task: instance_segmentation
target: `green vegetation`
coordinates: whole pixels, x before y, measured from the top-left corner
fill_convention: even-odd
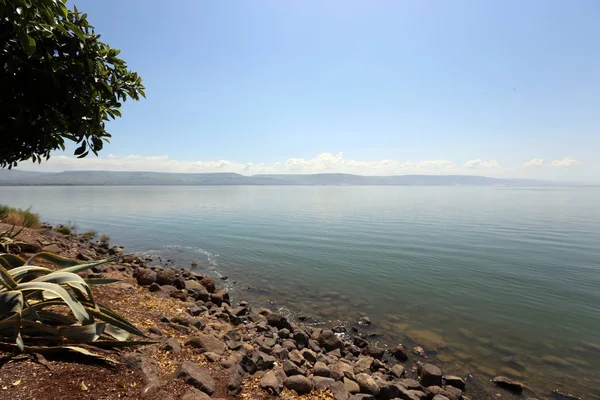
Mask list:
[[[72,234],[72,230],[67,226],[61,225],[57,227],[56,226],[55,231],[60,233],[66,236],[71,236]]]
[[[78,273],[114,260],[108,259],[88,264],[78,265],[75,261],[52,254],[41,252],[26,260],[11,254],[0,254],[0,341],[9,340],[14,343],[13,347],[23,352],[39,352],[52,347],[67,347],[72,350],[72,343],[93,343],[101,347],[130,346],[142,343],[130,341],[130,335],[145,336],[141,331],[122,317],[96,301],[89,286],[117,282],[110,279],[83,279]],[[61,268],[57,270],[35,265],[35,261],[43,261]]]
[[[145,95],[141,77],[128,69],[126,63],[118,57],[119,51],[100,41],[100,37],[87,20],[87,14],[78,11],[76,7],[69,11],[64,0],[0,0],[0,55],[2,53],[0,91],[0,131],[2,135],[0,146],[0,168],[16,166],[20,162],[31,159],[38,162],[49,158],[52,150],[65,149],[65,139],[79,143],[74,155],[85,158],[91,150],[96,156],[110,136],[105,127],[105,122],[121,116],[121,103],[129,98],[137,100]]]
[[[109,244],[111,239],[109,235],[105,234],[102,234],[99,239],[100,243],[107,245]]]
[[[30,228],[39,228],[41,225],[41,223],[39,215],[31,212],[29,208],[24,210],[18,208],[14,208],[6,205],[0,205],[0,222],[8,224]]]

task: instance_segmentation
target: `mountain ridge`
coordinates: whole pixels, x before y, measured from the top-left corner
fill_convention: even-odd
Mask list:
[[[0,185],[6,186],[75,185],[79,186],[88,185],[96,186],[103,185],[110,186],[179,185],[308,185],[312,186],[323,185],[348,185],[371,186],[375,185],[434,186],[549,186],[561,184],[556,182],[530,179],[512,179],[496,178],[474,175],[392,175],[372,176],[338,173],[304,174],[260,174],[248,176],[230,172],[214,173],[181,173],[130,171],[91,171],[87,170],[55,172],[35,172],[15,170],[0,170]]]

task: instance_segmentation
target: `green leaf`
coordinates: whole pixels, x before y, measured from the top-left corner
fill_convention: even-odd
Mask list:
[[[35,51],[36,47],[36,43],[34,39],[28,34],[22,31],[21,31],[19,35],[19,38],[21,42],[21,44],[24,50],[25,50],[29,57],[31,57]]]
[[[72,294],[57,284],[45,282],[27,282],[25,283],[20,283],[16,288],[16,290],[27,291],[41,291],[42,295],[45,299],[61,298],[69,307],[79,322],[83,325],[93,323],[93,318],[82,304],[74,298]]]
[[[79,264],[71,259],[59,256],[53,253],[47,252],[41,252],[34,255],[28,259],[25,263],[25,265],[31,265],[34,260],[40,259],[48,262],[61,268],[71,267]]]

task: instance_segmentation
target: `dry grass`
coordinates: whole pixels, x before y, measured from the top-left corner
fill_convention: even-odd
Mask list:
[[[19,226],[23,226],[28,228],[32,228],[36,229],[41,227],[41,223],[39,215],[35,213],[33,213],[28,209],[24,210],[4,205],[0,205],[0,221],[7,224]]]

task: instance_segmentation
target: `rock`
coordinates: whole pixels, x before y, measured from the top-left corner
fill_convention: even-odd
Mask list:
[[[354,364],[354,368],[353,369],[355,374],[361,373],[370,372],[374,360],[372,357],[368,356],[361,356],[363,357],[359,357],[358,361]]]
[[[148,288],[150,292],[157,292],[161,290],[161,286],[156,283],[157,282],[152,282]],[[139,285],[139,282],[138,283]]]
[[[170,322],[178,324],[184,326],[190,326],[192,321],[191,320],[189,317],[185,316],[176,316],[172,318]]]
[[[369,394],[358,393],[360,394],[356,394],[349,397],[349,400],[374,400],[375,398],[375,397]]]
[[[392,374],[396,377],[398,378],[402,378],[403,377],[405,373],[405,367],[399,364],[395,364],[391,369]]]
[[[397,360],[402,361],[402,362],[407,361],[408,357],[405,349],[403,345],[399,344],[391,349],[390,352]]]
[[[42,247],[41,251],[44,252],[56,253],[60,253],[62,250],[59,246],[55,244],[50,244],[52,245],[49,245]]]
[[[449,398],[440,394],[436,395],[435,395],[432,400],[449,400]]]
[[[153,271],[149,269],[141,269],[136,273],[136,278],[138,285],[143,286],[152,285],[150,284],[155,283],[157,276],[156,272]]]
[[[324,363],[319,361],[314,364],[313,371],[314,369],[314,375],[324,377],[329,377],[330,375],[330,370],[328,366]]]
[[[302,357],[306,360],[313,364],[317,361],[317,357],[314,351],[313,351],[309,349],[303,349],[301,352]]]
[[[229,295],[227,291],[223,289],[220,289],[215,291],[211,294],[210,298],[213,303],[219,305],[217,306],[221,306],[224,302],[225,303],[229,304],[230,300]]]
[[[240,393],[242,389],[242,384],[244,375],[244,371],[239,365],[234,367],[230,368],[228,376],[228,384],[227,388],[230,395],[236,396]]]
[[[187,383],[208,394],[211,395],[215,392],[215,383],[209,372],[209,371],[190,361],[185,361],[179,365],[175,372],[175,377],[183,380]]]
[[[198,301],[197,304],[199,306],[204,306],[205,304],[204,303],[209,301],[210,299],[210,293],[204,287],[200,285],[201,286],[197,288],[189,291],[191,296]],[[198,304],[198,302],[202,302],[202,304]]]
[[[379,386],[372,376],[368,374],[364,373],[360,373],[355,376],[356,380],[360,388],[361,393],[366,393],[376,395],[379,393]]]
[[[360,386],[356,382],[345,377],[344,376],[343,381],[344,385],[348,393],[353,394],[358,393],[360,390]]]
[[[181,352],[181,347],[177,339],[173,338],[169,338],[160,346],[160,350],[167,351],[171,352],[175,354],[180,354]]]
[[[210,399],[211,397],[205,393],[199,390],[194,388],[189,388],[180,399],[181,400],[203,400]],[[157,398],[157,400],[161,400],[159,399]]]
[[[272,352],[273,356],[274,356],[280,360],[285,360],[289,358],[289,354],[288,350],[278,345],[272,349]]]
[[[462,391],[459,389],[452,386],[446,385],[441,388],[444,390],[444,393],[440,393],[447,397],[451,400],[458,400],[462,398]]]
[[[170,285],[174,286],[175,281],[176,277],[176,272],[172,269],[168,269],[167,268],[159,270],[156,276],[156,282],[160,285]]]
[[[363,338],[359,336],[354,336],[353,339],[353,344],[360,348],[365,348],[368,346],[368,342]]]
[[[158,370],[156,361],[139,353],[125,353],[121,358],[121,362],[126,365],[130,368],[141,372],[145,379],[146,383],[154,382],[158,381]]]
[[[206,291],[206,290],[203,285],[201,285],[198,281],[194,280],[185,280],[184,283],[185,289],[189,291]]]
[[[334,400],[348,400],[349,396],[349,394],[343,382],[338,381],[333,383],[330,386],[330,390],[332,391],[334,398]]]
[[[443,388],[438,386],[431,386],[425,389],[425,390],[427,398],[431,399],[435,397],[436,395],[440,395],[445,397],[451,400],[457,400],[462,397],[462,392],[461,394],[460,392],[458,397],[449,392]]]
[[[306,361],[303,357],[301,353],[297,350],[292,350],[289,354],[289,360],[293,362],[298,365],[303,365]]]
[[[184,290],[178,289],[180,290],[176,290],[170,293],[170,297],[178,299],[182,301],[183,301],[187,300],[188,296],[188,294],[186,290]]]
[[[518,394],[523,392],[523,385],[519,382],[511,380],[509,378],[502,376],[498,376],[494,378],[491,381],[499,387]]]
[[[270,394],[278,397],[282,389],[282,385],[277,376],[275,371],[268,371],[259,382],[259,387],[265,390]]]
[[[156,384],[149,384],[143,389],[139,397],[144,400],[174,400],[173,396],[164,390],[161,389],[160,385]]]
[[[433,364],[427,363],[425,364],[419,365],[418,370],[420,377],[420,381],[422,385],[426,387],[431,386],[442,386],[442,372],[439,367]]]
[[[148,329],[149,333],[151,333],[155,335],[162,336],[164,335],[160,328],[155,325]]]
[[[422,389],[422,387],[420,383],[413,379],[402,379],[398,381],[399,384],[409,390],[417,390]]]
[[[268,325],[275,327],[278,329],[287,329],[291,330],[292,328],[288,321],[287,320],[283,315],[275,313],[271,313],[266,316],[266,317]]]
[[[420,357],[427,358],[425,351],[421,346],[417,346],[413,347],[413,353],[419,356]]]
[[[203,277],[200,281],[201,285],[205,287],[209,293],[213,293],[216,289],[214,281],[211,278],[207,277]]]
[[[399,393],[397,397],[398,399],[407,400],[421,400],[421,396],[417,395],[415,391],[406,389],[405,387],[401,386],[397,386]],[[423,392],[418,392],[421,393]]]
[[[283,369],[287,377],[298,375],[305,375],[305,372],[297,365],[293,362],[289,360],[285,360],[283,363]]]
[[[318,376],[314,376],[312,379],[314,384],[314,389],[316,390],[320,390],[329,388],[329,387],[336,381],[332,379],[327,377]]]
[[[444,378],[446,384],[454,387],[463,391],[465,390],[466,386],[464,379],[461,378],[457,376],[450,375],[446,375]]]
[[[344,345],[342,340],[331,330],[323,330],[318,336],[317,342],[321,346],[325,348],[327,352],[339,349],[343,349]]]
[[[285,379],[284,384],[285,387],[296,392],[301,395],[310,393],[313,389],[313,383],[309,379],[304,376],[300,375],[295,375],[289,377]]]
[[[358,322],[360,325],[367,326],[371,325],[372,322],[371,321],[369,317],[365,316],[364,316],[360,318]]]
[[[384,383],[380,385],[380,388],[378,398],[382,400],[391,400],[399,397],[401,392],[399,387],[391,382],[384,382]]]
[[[286,339],[289,338],[291,333],[289,329],[285,328],[278,330],[278,337],[282,339]]]
[[[175,278],[173,285],[178,289],[185,289],[185,280],[183,277],[179,276]]]
[[[298,349],[302,349],[307,346],[309,341],[310,337],[306,331],[300,330],[298,329],[294,331],[293,337],[294,341],[296,341]]]
[[[252,356],[252,358],[255,363],[257,367],[257,369],[262,371],[264,370],[271,369],[275,363],[276,361],[275,357],[274,357],[263,352],[257,351],[255,351]]]
[[[244,355],[240,361],[239,366],[246,372],[250,374],[254,374],[258,369],[258,368],[253,358],[247,355]]]
[[[369,346],[364,350],[363,354],[365,354],[374,358],[378,360],[382,360],[385,352],[385,349],[378,347],[373,346]]]
[[[203,354],[208,361],[213,362],[218,362],[221,358],[221,356],[219,354],[211,352],[206,352]]]
[[[225,345],[221,340],[214,336],[207,334],[200,333],[193,336],[186,340],[185,345],[190,347],[202,349],[206,352],[212,352],[220,355],[224,354],[225,350]]]

